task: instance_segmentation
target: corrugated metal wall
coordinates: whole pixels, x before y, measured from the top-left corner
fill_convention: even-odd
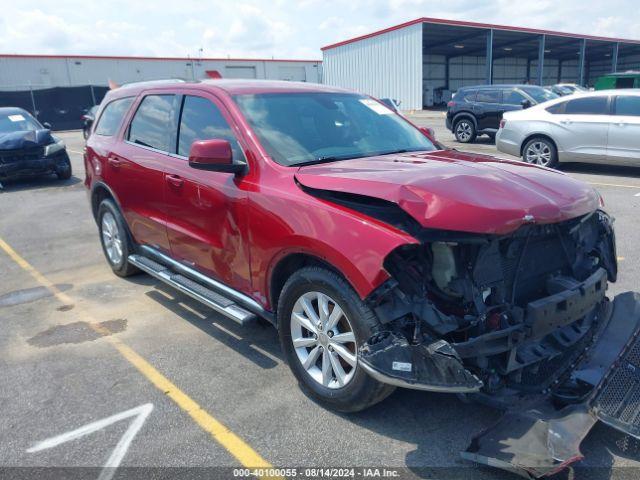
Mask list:
[[[34,89],[45,88],[90,85],[106,86],[109,79],[119,83],[167,78],[176,78],[195,79],[205,78],[207,70],[216,70],[225,78],[228,67],[251,68],[255,73],[255,77],[260,79],[295,80],[316,83],[321,83],[321,63],[312,61],[304,62],[255,60],[251,61],[224,60],[154,59],[87,58],[71,57],[22,57],[0,56],[0,90],[23,90],[31,85]]]
[[[348,88],[380,98],[392,98],[401,101],[400,108],[404,110],[422,109],[422,24],[417,24],[323,51],[323,75],[325,84]]]

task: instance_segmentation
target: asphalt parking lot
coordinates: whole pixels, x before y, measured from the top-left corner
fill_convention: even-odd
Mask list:
[[[83,186],[82,139],[80,132],[64,132],[75,174],[70,180],[61,183],[55,177],[8,183],[0,192],[0,439],[0,465],[4,467],[95,467],[229,467],[254,466],[299,467],[401,467],[407,477],[436,478],[468,476],[493,479],[511,478],[502,471],[471,465],[458,457],[473,436],[496,421],[500,414],[488,408],[460,402],[456,396],[401,390],[368,411],[351,415],[336,414],[319,407],[303,395],[282,359],[275,329],[261,323],[244,329],[145,275],[124,279],[113,276],[104,259]],[[637,211],[640,206],[640,169],[574,164],[561,166],[563,171],[592,184],[603,195],[607,210],[616,217],[620,281],[610,286],[610,295],[640,287]],[[632,478],[638,470],[613,467],[640,467],[640,450],[636,443],[599,423],[583,442],[584,466],[592,466],[590,478]],[[476,145],[458,145],[445,127],[441,112],[423,112],[410,116],[417,124],[434,127],[438,139],[450,147],[496,155],[495,146],[483,136]],[[233,472],[212,470],[226,476],[231,478]]]

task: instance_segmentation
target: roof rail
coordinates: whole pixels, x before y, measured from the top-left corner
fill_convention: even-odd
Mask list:
[[[153,80],[139,81],[123,83],[119,88],[123,88],[137,86],[154,85],[168,83],[183,83],[192,82],[198,80],[189,80],[181,78],[169,78],[167,79],[157,79]]]

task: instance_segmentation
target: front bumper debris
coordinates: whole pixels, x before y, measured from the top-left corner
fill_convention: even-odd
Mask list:
[[[386,331],[373,336],[359,352],[361,365],[371,376],[380,382],[408,388],[431,391],[466,393],[479,391],[483,384],[479,379],[465,368],[455,350],[444,340],[436,341],[428,345],[421,344],[411,345],[405,337]]]
[[[557,407],[559,397],[554,398],[553,392],[528,404],[512,408],[493,426],[473,439],[469,448],[461,455],[465,459],[515,472],[528,478],[546,477],[583,458],[579,448],[582,440],[598,420],[633,437],[640,438],[640,294],[628,292],[616,297],[607,312],[597,338],[582,361],[575,368],[566,384],[576,391],[585,393],[579,398],[561,408]]]

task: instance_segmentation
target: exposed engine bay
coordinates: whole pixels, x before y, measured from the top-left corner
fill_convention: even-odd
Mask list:
[[[598,307],[604,300],[608,281],[616,281],[617,269],[614,236],[610,218],[601,210],[558,224],[523,226],[510,235],[498,236],[424,230],[418,234],[422,244],[400,247],[388,256],[384,265],[392,278],[371,295],[369,301],[386,328],[370,339],[360,352],[368,371],[382,380],[411,388],[458,392],[479,392],[493,396],[519,392],[541,392],[556,384],[589,342],[595,329]],[[409,368],[421,357],[439,358],[434,365]]]

